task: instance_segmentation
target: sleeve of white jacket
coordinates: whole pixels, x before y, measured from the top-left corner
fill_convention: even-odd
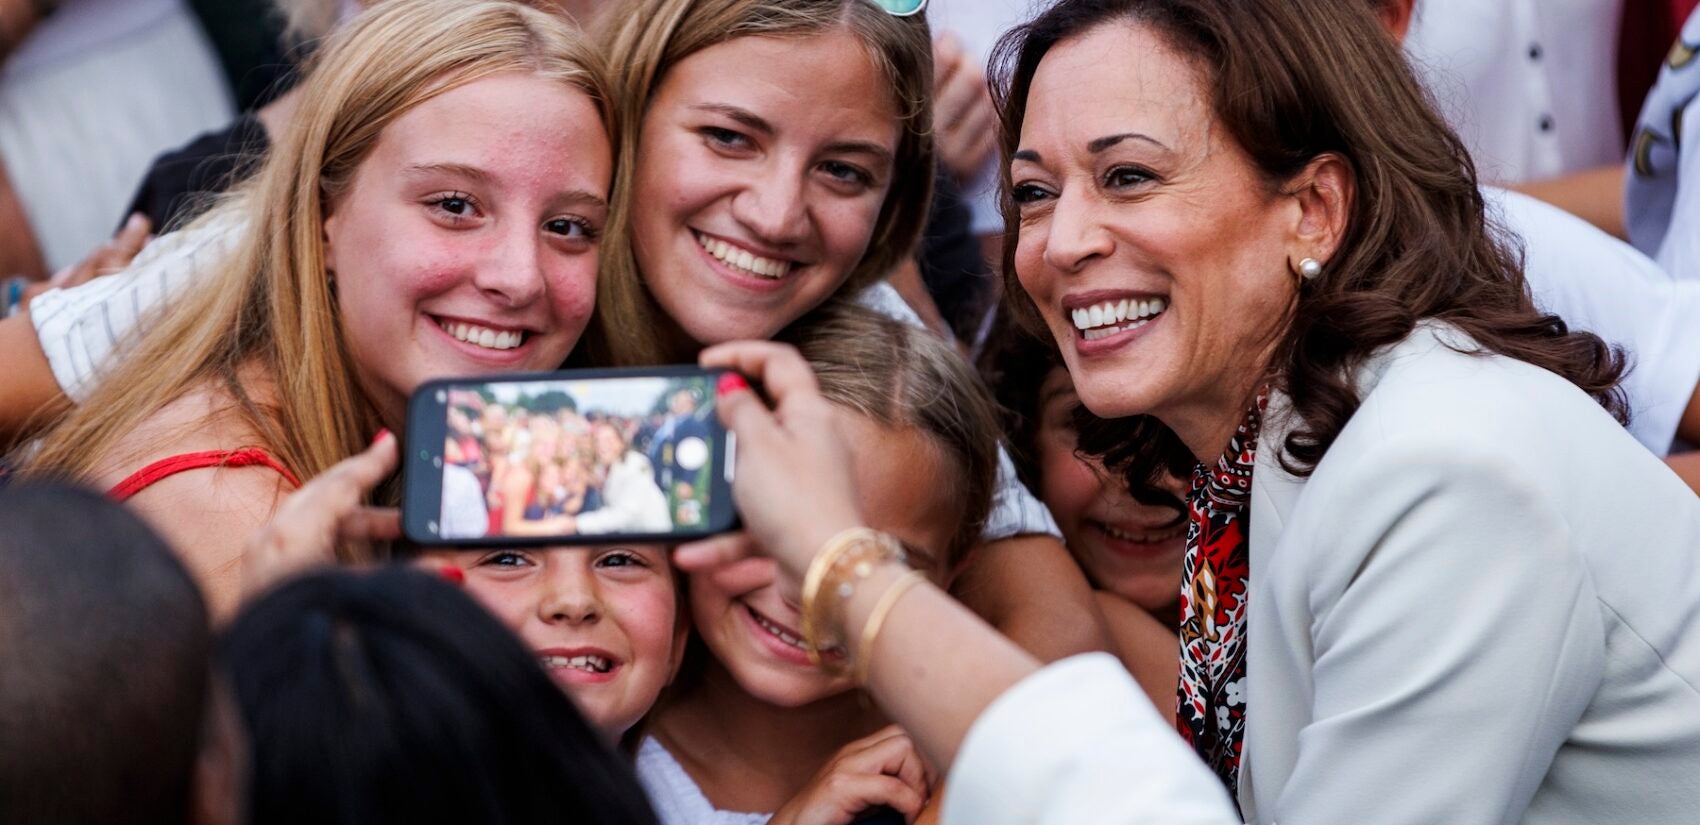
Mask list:
[[[1116,658],[1095,652],[1055,662],[1021,681],[995,700],[972,725],[949,775],[942,814],[943,825],[1158,825],[1228,825],[1240,821],[1222,786],[1153,707]]]
[[[1313,660],[1309,721],[1295,737],[1296,758],[1273,806],[1259,805],[1264,820],[1308,825],[1468,823],[1512,825],[1526,821],[1530,802],[1559,748],[1590,702],[1604,670],[1602,611],[1565,519],[1527,464],[1481,435],[1449,432],[1384,445],[1355,459],[1348,474],[1330,479],[1331,496],[1313,513],[1336,515],[1319,525],[1304,561],[1313,614],[1308,619]],[[1256,714],[1259,687],[1253,682],[1248,714]]]
[[[30,317],[56,380],[68,397],[79,404],[87,398],[103,371],[122,356],[125,347],[138,327],[200,281],[207,279],[240,239],[243,226],[236,218],[228,217],[160,237],[148,245],[125,270],[71,288],[48,290],[30,301]]]
[[[604,486],[602,508],[576,516],[577,532],[587,535],[600,535],[616,532],[639,533],[666,533],[672,528],[666,495],[653,483],[651,464],[634,451],[612,469]]]

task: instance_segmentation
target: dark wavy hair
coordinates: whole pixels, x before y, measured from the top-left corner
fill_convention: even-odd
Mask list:
[[[1485,214],[1474,165],[1461,141],[1444,121],[1398,49],[1362,0],[1061,0],[1003,38],[993,54],[993,88],[1001,122],[1000,142],[1006,162],[1017,148],[1031,83],[1040,63],[1054,45],[1110,23],[1130,23],[1151,28],[1178,53],[1191,56],[1211,99],[1214,116],[1276,191],[1319,156],[1332,152],[1347,162],[1357,190],[1339,248],[1320,276],[1303,282],[1267,377],[1291,399],[1294,425],[1282,445],[1282,466],[1301,477],[1312,472],[1361,403],[1353,372],[1375,351],[1404,339],[1422,319],[1445,321],[1470,336],[1481,352],[1502,354],[1556,373],[1584,390],[1623,423],[1629,414],[1618,384],[1626,369],[1623,355],[1592,334],[1570,330],[1560,317],[1536,310],[1523,275],[1520,251],[1505,245]],[[1080,447],[1126,475],[1137,497],[1145,500],[1164,473],[1188,474],[1197,461],[1170,428],[1147,415],[1107,420],[1081,415]],[[1018,221],[1006,167],[1002,203],[1007,228],[1004,264],[1007,309],[1029,326],[1037,325],[1037,311],[1017,281],[1013,261]]]

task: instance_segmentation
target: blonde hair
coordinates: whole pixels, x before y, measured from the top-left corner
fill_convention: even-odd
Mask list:
[[[894,17],[869,0],[642,0],[616,14],[605,15],[602,36],[613,74],[611,79],[619,117],[630,127],[620,142],[609,224],[622,232],[620,239],[607,238],[598,295],[598,311],[573,362],[638,365],[694,360],[695,351],[679,351],[681,333],[657,334],[663,323],[616,323],[613,319],[649,318],[661,322],[669,318],[645,288],[626,229],[630,222],[642,118],[670,68],[699,51],[742,37],[801,37],[844,29],[859,37],[893,93],[902,125],[889,192],[879,215],[868,249],[839,291],[848,294],[882,278],[912,252],[926,223],[933,182],[931,38],[923,16]]]
[[[1000,424],[991,395],[969,364],[945,341],[923,329],[889,317],[842,297],[822,305],[776,337],[795,346],[814,370],[823,396],[836,406],[850,410],[886,428],[919,430],[954,464],[947,475],[956,482],[953,498],[963,506],[947,547],[926,549],[940,553],[934,579],[945,581],[960,570],[982,535],[996,486]]]
[[[236,400],[232,410],[284,466],[305,480],[362,448],[379,425],[376,410],[358,386],[325,268],[322,227],[327,205],[343,192],[388,125],[414,107],[449,90],[500,72],[523,71],[558,81],[592,97],[613,132],[603,64],[581,35],[565,20],[513,3],[457,0],[391,0],[373,8],[327,42],[305,81],[300,112],[275,144],[260,171],[199,223],[245,220],[239,245],[195,288],[163,312],[83,404],[63,415],[24,468],[29,473],[84,476],[140,421],[200,386],[215,382]],[[275,386],[274,402],[261,408],[244,389],[239,375],[257,366]]]

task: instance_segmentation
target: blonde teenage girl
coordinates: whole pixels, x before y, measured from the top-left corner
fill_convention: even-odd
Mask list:
[[[575,31],[557,18],[515,4],[404,0],[371,11],[326,47],[304,90],[303,108],[257,175],[208,220],[242,222],[235,249],[175,303],[151,316],[125,356],[47,433],[26,472],[81,477],[130,502],[172,540],[209,594],[215,612],[227,612],[237,595],[242,539],[263,523],[290,489],[365,445],[380,426],[400,431],[408,392],[429,377],[552,368],[574,347],[591,311],[612,161],[600,64]]]

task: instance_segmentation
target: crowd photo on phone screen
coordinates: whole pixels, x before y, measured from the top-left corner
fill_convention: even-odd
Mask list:
[[[601,406],[578,391],[589,382],[538,382],[453,390],[448,394],[441,527],[443,538],[592,535],[613,533],[664,534],[696,528],[706,522],[712,465],[712,388],[705,380],[614,379],[602,387],[617,390],[622,407]]]
[[[1700,0],[0,0],[0,825],[603,825],[1545,825],[1700,824],[1700,105]]]

